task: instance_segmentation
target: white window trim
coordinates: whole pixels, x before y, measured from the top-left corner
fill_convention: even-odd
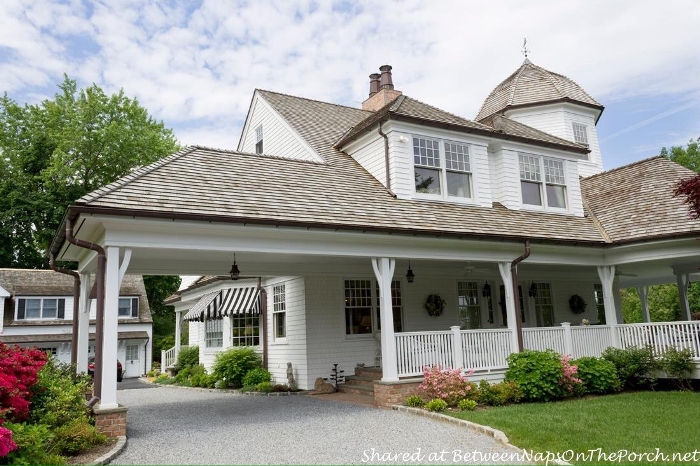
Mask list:
[[[138,299],[138,297],[136,296],[120,296],[118,301],[125,300],[129,300],[129,311],[128,315],[123,315],[119,314],[119,303],[118,306],[118,319],[136,319],[139,317],[137,316],[135,317],[131,314],[133,314],[133,299]]]
[[[571,184],[568,175],[568,171],[567,160],[561,158],[539,154],[535,154],[523,151],[517,151],[518,159],[517,158],[518,167],[518,185],[520,196],[520,205],[522,210],[527,210],[560,213],[571,213],[570,186]],[[539,162],[541,181],[527,180],[523,180],[520,175],[519,164],[520,155],[537,158]],[[551,183],[547,183],[544,164],[544,159],[551,159],[562,163],[564,179],[565,184]],[[539,184],[541,193],[542,205],[524,204],[522,197],[522,181],[535,183]],[[564,186],[565,190],[565,198],[566,208],[561,208],[548,206],[546,187],[548,184],[556,186]]]
[[[346,330],[346,308],[343,303],[341,317],[341,330],[346,339],[351,340],[375,338],[375,335],[381,332],[380,325],[377,316],[380,308],[379,299],[378,283],[375,277],[367,277],[352,276],[341,278],[341,285],[343,292],[343,299],[345,299],[345,281],[357,281],[361,280],[370,282],[370,288],[371,309],[370,314],[372,333],[347,334]],[[406,286],[406,282],[401,279],[397,278],[392,280],[392,287],[394,282],[398,282],[399,286],[401,306],[393,306],[393,292],[392,295],[392,316],[394,307],[400,307],[401,331],[405,333],[405,303],[406,298],[405,294]]]
[[[340,319],[340,327],[342,334],[346,340],[350,340],[375,339],[376,324],[372,313],[376,312],[375,301],[376,298],[375,293],[372,288],[376,282],[374,278],[358,276],[354,276],[352,277],[345,277],[341,278],[341,284],[343,304],[341,308]],[[370,333],[366,333],[348,334],[346,328],[347,324],[346,317],[345,294],[346,289],[345,282],[347,281],[368,281],[370,289],[370,315],[372,330]]]
[[[204,338],[205,348],[208,350],[218,350],[224,348],[225,339],[224,336],[224,328],[223,319],[214,319],[210,320],[205,320],[204,325]],[[215,337],[209,338],[207,333],[217,333],[219,332],[207,332],[207,324],[211,322],[220,322],[221,330],[221,345],[215,346],[209,345],[209,340],[213,340]]]
[[[429,136],[415,133],[410,136],[410,146],[411,176],[414,176],[416,166],[440,171],[440,182],[441,194],[417,193],[414,179],[411,181],[413,197],[419,199],[474,205],[478,205],[478,192],[474,167],[475,167],[473,154],[474,150],[474,144],[449,138],[437,137]],[[468,173],[469,177],[471,193],[471,197],[465,197],[449,196],[447,188],[447,171],[457,171],[447,169],[447,162],[444,144],[447,143],[456,144],[466,146],[468,151],[468,158],[470,171],[461,173]],[[415,163],[413,148],[413,138],[425,139],[438,142],[438,147],[440,167],[432,167]]]
[[[277,343],[286,343],[288,336],[288,324],[287,301],[287,292],[285,283],[279,283],[272,286],[272,298],[271,302],[272,308],[271,330],[272,342]],[[278,314],[284,314],[284,326],[285,328],[284,337],[276,337],[276,327],[275,316]],[[280,303],[284,305],[284,309],[275,310],[275,296],[278,295],[277,291],[281,288],[284,300]]]
[[[229,338],[230,342],[230,346],[236,348],[249,346],[250,347],[259,347],[263,345],[263,336],[261,318],[261,314],[253,314],[252,316],[246,315],[241,316],[235,315],[229,316],[230,337]],[[258,336],[257,336],[259,343],[256,345],[234,345],[234,341],[239,342],[248,338],[246,335],[240,336],[234,336],[234,329],[244,329],[248,327],[246,326],[242,327],[234,326],[234,319],[241,319],[245,320],[251,317],[257,319],[257,327],[253,327],[258,329]],[[255,335],[253,335],[249,338],[255,338]]]
[[[255,129],[255,142],[254,149],[256,154],[263,154],[264,152],[264,138],[263,125],[261,122]],[[262,141],[262,150],[258,153],[257,147],[259,143],[261,143]]]
[[[52,296],[20,296],[15,299],[14,321],[20,322],[29,321],[61,321],[66,320],[65,314],[67,309],[66,302],[66,297]],[[26,306],[25,309],[25,317],[22,319],[18,319],[19,309],[19,300],[40,300],[40,317],[26,318]],[[43,317],[44,305],[44,300],[56,300],[56,317]],[[58,301],[63,300],[64,304],[64,317],[62,318],[58,317],[60,305]]]
[[[572,139],[575,143],[583,145],[590,148],[590,136],[588,128],[588,124],[577,121],[571,121],[572,135]],[[585,136],[586,142],[580,142],[576,140],[576,136],[577,132],[576,129],[576,125],[581,127]]]

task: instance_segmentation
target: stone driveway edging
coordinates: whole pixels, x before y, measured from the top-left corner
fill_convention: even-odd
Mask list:
[[[126,446],[127,442],[127,436],[119,436],[117,442],[110,452],[94,460],[94,462],[89,464],[96,465],[104,465],[108,464],[113,460],[123,451]]]
[[[490,427],[438,413],[428,411],[421,409],[398,405],[393,405],[392,409],[397,411],[410,413],[414,415],[428,417],[440,421],[463,426],[476,431],[490,436],[501,443],[506,447],[517,453],[522,453],[523,450],[510,443],[508,438],[503,431]],[[571,463],[556,459],[549,462],[563,466],[571,466]]]
[[[268,393],[258,392],[242,392],[237,389],[220,389],[214,388],[190,387],[172,384],[158,384],[150,382],[146,380],[140,379],[143,382],[152,384],[158,387],[170,388],[174,388],[186,390],[201,391],[216,393],[231,393],[249,396],[279,396],[308,395],[309,391],[287,392],[272,392]]]

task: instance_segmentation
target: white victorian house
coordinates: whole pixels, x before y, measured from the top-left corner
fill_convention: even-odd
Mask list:
[[[77,357],[73,345],[74,281],[71,277],[48,270],[12,269],[0,269],[0,343],[39,348],[50,353],[60,361],[66,363],[77,362]],[[142,276],[126,276],[121,285],[119,293],[117,335],[118,345],[117,358],[122,364],[124,377],[138,377],[150,370],[152,357],[152,320]],[[96,303],[93,295],[84,300],[88,305],[79,309],[85,316],[78,331],[88,343],[78,350],[84,352],[84,362],[95,353],[96,331]],[[83,292],[90,293],[90,280],[84,287]],[[88,364],[84,364],[79,371],[86,372]]]
[[[526,61],[487,97],[475,121],[462,118],[411,98],[394,88],[390,65],[370,76],[370,95],[360,109],[256,89],[236,151],[192,146],[85,196],[70,207],[51,249],[57,260],[78,261],[80,273],[104,274],[104,359],[115,355],[119,283],[123,274],[198,274],[204,278],[170,299],[180,317],[190,321],[190,344],[199,343],[203,363],[210,365],[216,352],[242,344],[257,346],[277,381],[286,381],[286,362],[292,362],[299,388],[311,388],[316,378],[328,376],[334,363],[351,376],[358,365],[381,366],[381,384],[396,384],[420,374],[425,363],[476,369],[476,377],[499,378],[506,367],[505,357],[520,348],[551,348],[574,355],[599,354],[605,347],[644,344],[686,346],[700,359],[699,324],[691,321],[686,292],[700,265],[700,222],[691,219],[681,199],[672,197],[675,182],[694,173],[659,156],[605,172],[595,127],[604,107],[571,80]],[[684,322],[623,325],[620,310],[619,287],[636,286],[645,302],[647,285],[678,282]],[[101,405],[116,406],[116,394],[108,373],[102,374]],[[573,309],[568,302],[576,295],[588,304]],[[235,258],[239,280],[226,278]],[[171,362],[180,345],[164,355]]]

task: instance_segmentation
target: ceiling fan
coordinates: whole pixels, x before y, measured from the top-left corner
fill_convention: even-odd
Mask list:
[[[465,266],[463,266],[462,271],[463,274],[468,275],[474,273],[486,273],[491,272],[491,269],[487,267],[478,267],[472,263],[471,262],[467,262]]]

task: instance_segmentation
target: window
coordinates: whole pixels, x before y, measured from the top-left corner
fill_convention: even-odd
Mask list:
[[[126,352],[125,357],[126,361],[130,361],[139,360],[139,345],[126,345]]]
[[[263,154],[263,129],[262,125],[259,125],[255,130],[256,140],[255,149],[255,153],[258,154]]]
[[[231,316],[231,346],[235,347],[242,346],[260,346],[260,314],[244,313]]]
[[[460,328],[464,330],[481,328],[481,310],[479,300],[479,294],[478,283],[474,281],[458,281],[458,305],[460,316]]]
[[[286,307],[285,284],[273,286],[273,318],[274,338],[286,338]]]
[[[521,184],[522,202],[527,205],[541,206],[545,205],[551,208],[566,209],[566,182],[564,170],[564,162],[560,160],[524,154],[519,154],[519,164]],[[544,181],[541,174],[544,173]]]
[[[537,314],[538,324],[539,326],[550,327],[554,325],[553,305],[552,301],[551,288],[549,283],[536,283],[537,292],[535,299],[535,309]]]
[[[372,323],[371,319],[372,313],[372,293],[370,280],[345,280],[345,313],[346,335],[365,334],[372,334]]]
[[[205,345],[210,348],[223,346],[223,319],[215,319],[211,320],[205,320]]]
[[[138,317],[138,298],[119,298],[118,311],[118,317]]]
[[[48,355],[57,356],[58,351],[57,347],[38,347],[40,348],[36,348],[40,351],[47,353]]]
[[[65,298],[21,298],[17,300],[17,307],[16,320],[36,320],[65,319]]]
[[[604,325],[606,321],[605,316],[605,310],[602,284],[594,284],[594,301],[596,305],[598,323],[602,324]]]
[[[588,146],[587,126],[583,124],[573,122],[572,124],[574,139],[575,142],[583,145]]]
[[[402,332],[402,301],[400,285],[400,281],[396,280],[391,283],[392,310],[393,314],[394,332]],[[376,297],[377,307],[376,311],[377,321],[377,329],[381,331],[380,304],[380,295],[378,283],[376,283]]]
[[[449,197],[472,198],[471,178],[471,168],[468,145],[453,142],[417,137],[413,137],[415,191],[418,193],[439,195],[444,198]],[[444,169],[441,160],[442,156],[445,160]],[[440,155],[442,146],[443,156]],[[444,184],[447,188],[445,193]]]

